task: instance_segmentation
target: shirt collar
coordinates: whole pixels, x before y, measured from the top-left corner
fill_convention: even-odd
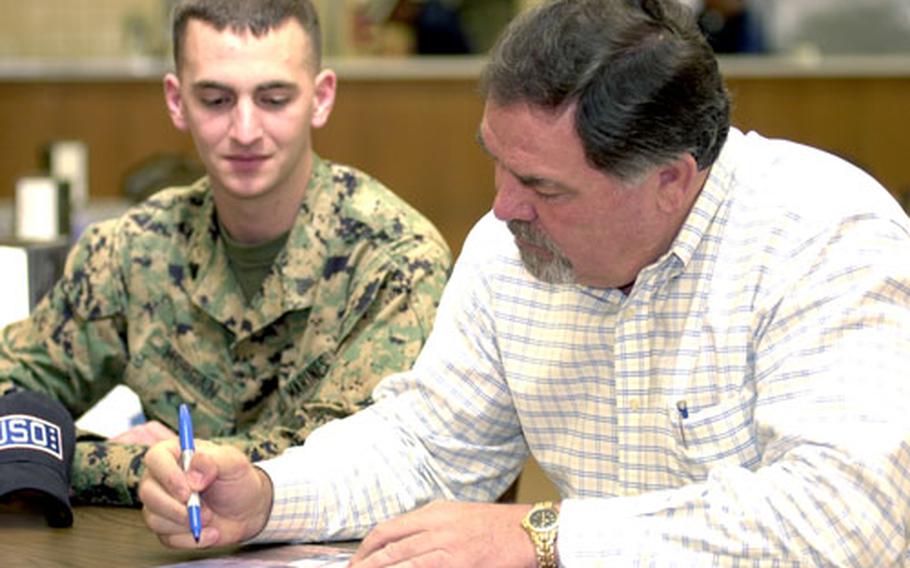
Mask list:
[[[326,240],[329,236],[323,232],[333,224],[337,214],[335,207],[336,198],[331,191],[333,184],[331,169],[327,163],[314,154],[311,174],[306,193],[294,226],[290,232],[286,246],[276,259],[277,276],[283,291],[283,310],[303,309],[312,305],[313,291],[322,273],[327,253]],[[266,286],[276,283],[266,281]]]
[[[328,164],[314,154],[312,171],[303,202],[284,248],[276,257],[274,271],[264,280],[261,297],[255,298],[252,305],[246,305],[241,291],[231,272],[223,245],[219,240],[214,203],[208,177],[204,178],[194,185],[201,191],[197,194],[202,201],[189,247],[188,257],[190,264],[197,267],[200,277],[188,292],[193,296],[194,302],[222,322],[235,322],[238,314],[243,314],[245,329],[259,329],[289,311],[304,309],[312,305],[319,277],[323,271],[326,253],[324,238],[320,233],[333,214],[332,175]],[[212,303],[212,290],[221,290],[222,302]]]
[[[704,239],[727,197],[733,184],[735,158],[744,136],[739,130],[732,128],[718,158],[712,166],[710,173],[698,197],[670,249],[670,254],[677,259],[681,268],[687,266]]]
[[[740,130],[731,127],[724,145],[718,158],[711,167],[711,171],[690,212],[668,251],[652,264],[644,268],[638,275],[637,281],[644,279],[652,281],[652,285],[680,274],[692,259],[706,237],[730,191],[735,179],[734,168],[737,161],[736,156],[743,142],[744,136]],[[618,304],[623,303],[628,297],[618,290],[587,287],[576,285],[584,293],[601,301]]]

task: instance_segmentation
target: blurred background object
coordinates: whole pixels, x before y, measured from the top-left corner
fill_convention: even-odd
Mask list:
[[[0,297],[4,298],[0,305],[0,327],[25,318],[62,275],[66,257],[69,250],[69,243],[65,238],[53,241],[45,242],[0,241],[0,265],[3,271],[3,277],[0,281]]]
[[[717,53],[751,53],[841,55],[898,54],[910,53],[910,0],[685,0],[698,14],[699,24]]]
[[[130,167],[124,175],[123,188],[123,194],[130,203],[140,203],[158,191],[169,187],[189,185],[205,175],[205,170],[201,163],[196,160],[180,154],[170,154],[153,155]]]
[[[168,52],[166,27],[170,6],[169,0],[29,0],[24,2],[9,0],[3,0],[4,15],[0,20],[0,57],[61,58],[162,57]]]
[[[754,2],[763,13],[769,44],[775,52],[789,52],[809,49],[825,55],[910,53],[910,0],[768,0]]]
[[[80,211],[87,205],[89,193],[88,181],[89,153],[87,144],[81,140],[56,140],[47,144],[42,152],[42,168],[51,175],[68,183],[69,191],[69,205],[73,213]]]
[[[746,0],[703,0],[697,12],[699,26],[716,53],[722,54],[733,53],[761,53],[766,51],[765,33],[763,27],[762,15],[752,6],[757,2]]]
[[[14,198],[14,237],[17,241],[34,242],[51,242],[68,239],[71,232],[70,200],[69,195],[70,188],[68,181],[47,174],[26,175],[17,180]]]
[[[705,33],[718,53],[781,53],[814,50],[822,54],[871,53],[910,53],[910,0],[680,0],[694,10]],[[332,57],[371,55],[484,54],[501,29],[515,15],[542,0],[314,0],[323,23],[326,55]],[[0,21],[0,58],[50,58],[83,59],[136,58],[167,59],[170,49],[169,16],[174,0],[30,0],[26,2],[5,1],[4,17]]]
[[[481,54],[488,51],[500,31],[523,5],[517,0],[360,0],[353,13],[354,39],[357,51],[369,53],[401,52],[419,55],[446,55]],[[389,33],[400,36],[395,40],[389,41]]]

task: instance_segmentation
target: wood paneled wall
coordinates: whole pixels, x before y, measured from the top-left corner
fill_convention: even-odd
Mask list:
[[[316,149],[325,157],[355,165],[380,178],[434,221],[457,252],[472,223],[490,208],[493,192],[491,163],[474,141],[483,106],[472,79],[370,79],[342,79],[337,104],[328,126],[316,133]],[[38,169],[40,148],[48,141],[61,138],[85,139],[90,148],[90,190],[92,197],[119,197],[125,171],[152,155],[165,152],[195,155],[190,137],[175,130],[166,114],[160,81],[0,82],[0,197],[11,197],[16,178]],[[727,81],[734,100],[734,123],[744,129],[757,129],[765,135],[790,138],[828,149],[864,166],[896,194],[910,192],[910,172],[906,141],[910,128],[910,78],[737,78]]]
[[[910,132],[910,77],[877,78],[873,77],[852,78],[791,78],[735,79],[727,81],[734,103],[733,113],[734,123],[743,128],[758,130],[767,136],[787,138],[828,150],[850,160],[870,172],[903,202],[910,191],[910,165],[907,140]]]

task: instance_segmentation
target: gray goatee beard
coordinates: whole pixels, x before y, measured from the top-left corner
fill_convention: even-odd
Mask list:
[[[575,282],[574,270],[570,261],[545,234],[535,229],[527,221],[512,220],[507,223],[508,228],[514,236],[533,245],[544,249],[551,254],[551,258],[542,257],[519,247],[520,256],[524,266],[532,276],[546,283],[553,284],[570,284]]]

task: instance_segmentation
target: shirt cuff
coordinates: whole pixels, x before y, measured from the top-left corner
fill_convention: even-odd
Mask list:
[[[705,559],[686,558],[690,553],[662,537],[671,528],[667,525],[677,522],[661,513],[684,506],[685,500],[692,500],[691,490],[700,493],[705,489],[695,486],[687,488],[649,493],[636,496],[598,499],[566,499],[561,502],[557,548],[560,564],[568,566],[599,564],[607,560],[612,565],[634,566],[661,565],[696,565]]]
[[[312,518],[313,506],[311,499],[305,498],[301,490],[303,486],[298,468],[282,465],[283,457],[259,462],[252,464],[261,470],[270,478],[272,485],[272,502],[269,517],[263,531],[243,544],[256,544],[302,540],[305,536],[304,532],[307,525],[307,519]]]

